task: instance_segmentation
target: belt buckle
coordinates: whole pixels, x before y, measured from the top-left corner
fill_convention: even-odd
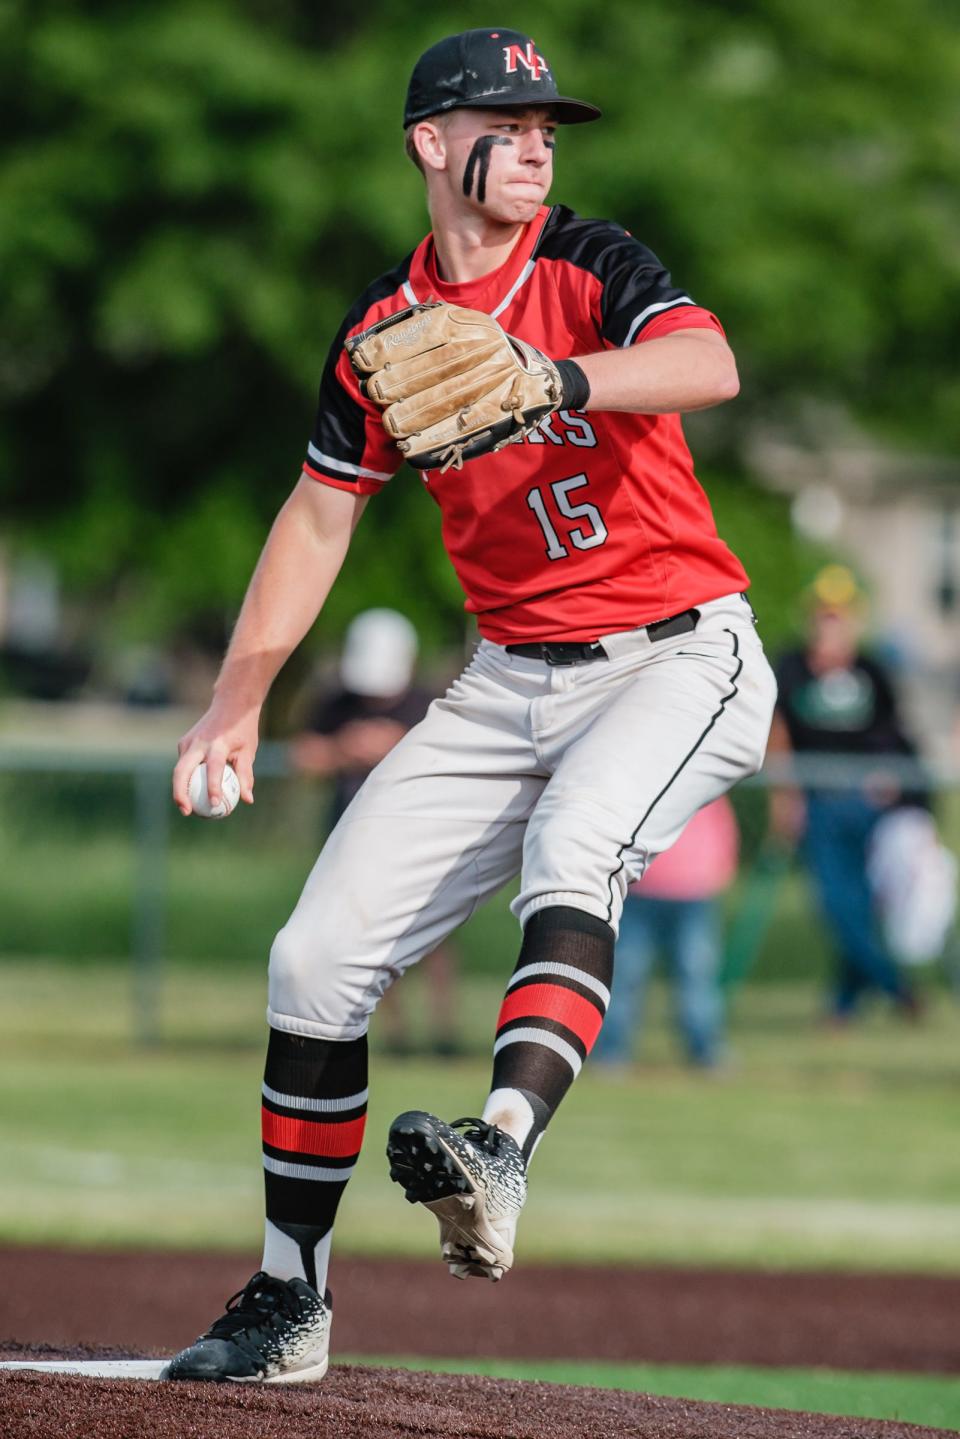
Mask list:
[[[555,652],[563,648],[562,644],[547,642],[542,643],[542,651],[544,662],[549,666],[555,667],[562,666],[571,662],[560,654]]]

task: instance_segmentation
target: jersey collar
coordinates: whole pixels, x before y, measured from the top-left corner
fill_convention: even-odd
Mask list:
[[[425,237],[412,255],[408,278],[403,287],[407,299],[411,303],[439,300],[485,312],[496,318],[504,311],[532,274],[538,245],[552,211],[551,207],[543,205],[525,229],[507,260],[499,268],[475,280],[460,284],[451,284],[441,279],[437,271],[436,254],[432,232]]]

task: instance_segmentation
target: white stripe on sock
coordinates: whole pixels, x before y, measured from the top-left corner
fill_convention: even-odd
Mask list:
[[[564,1040],[548,1031],[534,1028],[518,1028],[506,1031],[497,1038],[493,1051],[495,1056],[507,1045],[520,1042],[537,1043],[550,1048],[568,1062],[575,1076],[579,1074],[583,1062],[576,1050]]]
[[[269,1155],[263,1154],[263,1167],[275,1174],[285,1177],[321,1182],[344,1182],[352,1175],[355,1165],[342,1168],[334,1168],[326,1166],[317,1166],[278,1160]]]
[[[288,1095],[274,1090],[263,1082],[262,1089],[263,1096],[273,1103],[286,1107],[310,1112],[331,1113],[348,1111],[366,1104],[368,1097],[368,1089],[346,1097],[326,1099],[327,1098],[312,1099]]]

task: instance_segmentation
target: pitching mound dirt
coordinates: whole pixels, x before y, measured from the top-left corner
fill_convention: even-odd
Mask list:
[[[333,1355],[455,1358],[588,1359],[633,1363],[733,1364],[960,1374],[960,1279],[929,1276],[751,1272],[521,1265],[500,1284],[453,1281],[439,1263],[336,1258],[330,1275],[334,1296]],[[0,1341],[58,1346],[101,1345],[124,1355],[161,1355],[175,1352],[214,1320],[228,1296],[243,1285],[254,1266],[249,1258],[193,1253],[93,1253],[13,1248],[0,1251]]]
[[[334,1354],[418,1355],[452,1359],[470,1357],[795,1365],[960,1373],[960,1280],[931,1277],[745,1273],[719,1271],[522,1267],[501,1285],[457,1284],[435,1263],[337,1259],[334,1268]],[[918,1439],[948,1432],[892,1423],[708,1404],[604,1390],[335,1365],[321,1385],[305,1387],[208,1386],[87,1379],[31,1372],[0,1372],[0,1436],[4,1439],[331,1439],[457,1439],[622,1439]],[[233,1255],[102,1253],[0,1249],[0,1357],[10,1360],[168,1355],[208,1325],[253,1266]]]
[[[10,1439],[122,1439],[145,1435],[153,1439],[328,1439],[505,1439],[719,1439],[920,1439],[946,1435],[946,1431],[882,1422],[680,1401],[614,1391],[463,1376],[414,1373],[385,1369],[334,1366],[321,1385],[298,1388],[119,1382],[68,1378],[29,1373],[0,1375],[0,1431]]]

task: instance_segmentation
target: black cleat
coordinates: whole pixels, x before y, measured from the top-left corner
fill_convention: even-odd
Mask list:
[[[170,1380],[294,1383],[320,1380],[327,1371],[330,1327],[332,1315],[329,1290],[323,1300],[309,1284],[298,1278],[285,1281],[259,1271],[227,1304],[225,1313],[194,1343],[173,1358],[161,1377]]]

